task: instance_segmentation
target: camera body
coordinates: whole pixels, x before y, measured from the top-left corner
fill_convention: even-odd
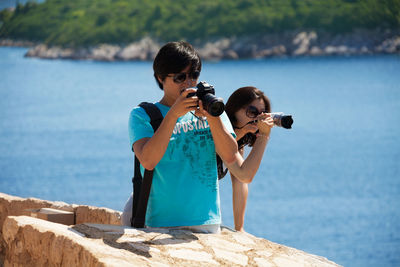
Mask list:
[[[195,93],[188,93],[187,98],[191,97],[196,96],[201,100],[203,104],[203,108],[211,115],[216,117],[220,115],[224,112],[225,108],[224,104],[223,99],[215,96],[215,91],[213,86],[204,81],[200,81],[196,86],[197,90]]]

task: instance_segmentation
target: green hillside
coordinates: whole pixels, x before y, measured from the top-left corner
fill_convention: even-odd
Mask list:
[[[32,2],[22,5],[18,5],[14,11],[4,10],[0,12],[0,38],[18,39],[70,46],[84,46],[102,43],[119,44],[125,44],[139,39],[145,36],[149,36],[162,41],[185,39],[190,41],[205,40],[216,37],[244,36],[271,33],[279,33],[298,29],[324,31],[334,33],[342,33],[351,31],[356,28],[400,28],[400,0],[243,0],[124,0],[48,0],[39,4]]]

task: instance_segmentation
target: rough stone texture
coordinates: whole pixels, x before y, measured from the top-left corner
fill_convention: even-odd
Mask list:
[[[116,45],[112,45],[102,44],[92,49],[87,57],[88,59],[92,59],[102,61],[111,61],[115,60],[115,57],[120,50],[120,47]]]
[[[76,224],[87,223],[89,222],[94,223],[109,224],[116,225],[120,225],[121,212],[106,208],[102,208],[90,206],[81,205],[79,206],[74,205],[74,209],[76,218],[75,217]]]
[[[52,47],[47,47],[49,46],[42,44],[40,44],[35,46],[27,52],[25,56],[28,57],[36,57],[50,59],[60,59],[58,58],[65,59],[69,59],[76,58],[75,54],[76,54],[75,50],[67,48],[63,49],[59,47],[56,46]]]
[[[24,210],[29,209],[51,208],[75,212],[75,220],[76,224],[87,223],[96,223],[103,224],[120,225],[121,212],[110,209],[83,205],[68,204],[64,202],[54,202],[33,198],[22,198],[1,193],[0,194],[0,230],[4,221],[7,216],[15,216],[24,215]]]
[[[53,208],[58,209],[69,211],[74,211],[74,206],[68,204],[64,202],[53,202],[39,199],[35,198],[22,198],[5,194],[0,192],[0,228],[2,227],[3,223],[7,216],[16,216],[23,215],[25,209]]]
[[[101,208],[81,205],[71,205],[64,202],[54,202],[32,198],[27,198],[27,199],[0,193],[0,233],[3,226],[3,224],[7,216],[19,216],[24,214],[24,210],[29,209],[52,208],[69,211],[73,211],[75,214],[75,223],[84,223],[88,222],[93,223],[120,225],[120,212],[105,208]],[[1,267],[2,257],[4,257],[4,249],[5,245],[3,237],[0,234],[0,265]]]
[[[126,261],[122,255],[127,252],[106,245],[101,242],[87,238],[78,232],[74,231],[73,228],[60,224],[53,223],[31,217],[21,216],[16,217],[10,216],[5,221],[3,227],[3,237],[6,243],[6,250],[4,266],[126,266],[130,263]],[[142,263],[141,258],[135,262]]]
[[[314,40],[315,41],[317,38],[317,34],[314,32],[306,33],[308,32],[301,32],[294,37],[293,43],[296,47],[295,52],[294,50],[293,55],[298,56],[309,54],[310,50],[310,46]]]
[[[125,61],[132,60],[138,60],[142,61],[149,60],[153,60],[155,57],[157,53],[161,46],[151,39],[151,38],[146,37],[144,38],[138,42],[133,43],[125,47],[121,48],[119,52],[116,55],[116,60],[121,60]]]
[[[29,41],[18,40],[4,39],[0,39],[0,46],[4,46],[19,47],[31,47],[35,45],[37,45],[33,42]]]
[[[3,227],[3,237],[6,243],[5,266],[174,266],[306,266],[333,267],[338,265],[324,258],[306,253],[302,251],[280,245],[264,239],[258,238],[246,233],[236,232],[223,227],[221,234],[200,234],[185,230],[151,229],[134,229],[122,226],[98,224],[83,224],[68,226],[49,222],[26,216],[9,216],[5,221]]]
[[[376,48],[378,52],[389,53],[387,54],[394,53],[400,51],[400,36],[395,36],[384,41]]]

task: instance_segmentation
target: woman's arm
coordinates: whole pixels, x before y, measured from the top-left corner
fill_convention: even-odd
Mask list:
[[[235,229],[238,231],[244,231],[244,220],[248,194],[248,183],[250,183],[258,170],[260,164],[269,138],[270,131],[273,126],[273,122],[265,115],[264,118],[260,118],[258,128],[260,132],[256,140],[248,157],[243,162],[244,148],[239,151],[242,158],[242,163],[240,167],[236,166],[237,162],[233,164],[230,169],[232,185],[232,192],[233,210]],[[237,138],[239,139],[244,136],[245,132],[237,132]],[[234,172],[240,175],[240,179],[233,174]]]
[[[226,164],[230,172],[234,175],[236,179],[243,183],[250,183],[253,179],[258,170],[268,141],[269,135],[261,135],[257,137],[257,138],[247,158],[244,160],[242,156],[231,164]]]
[[[253,146],[251,151],[248,156],[244,161],[243,156],[239,154],[240,158],[238,157],[231,164],[225,163],[231,173],[231,175],[234,175],[236,179],[243,183],[250,183],[254,177],[257,172],[263,156],[266,146],[268,142],[271,129],[273,126],[273,120],[269,114],[264,114],[259,117],[257,125],[259,133]],[[239,133],[238,136],[240,139],[243,135]]]
[[[235,230],[240,231],[244,231],[244,224],[245,210],[247,202],[248,192],[248,184],[244,183],[243,183],[236,178],[233,174],[231,174],[232,188],[232,196],[233,210],[234,220]],[[243,157],[243,148],[240,152],[240,153]]]
[[[235,230],[240,231],[244,231],[244,226],[245,210],[247,202],[248,192],[248,184],[240,182],[240,181],[233,176],[231,174],[232,188],[232,192],[233,210],[234,220]]]

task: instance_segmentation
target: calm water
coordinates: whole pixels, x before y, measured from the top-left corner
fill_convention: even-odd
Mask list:
[[[200,78],[214,84],[218,95],[226,99],[235,88],[251,84],[265,91],[271,100],[274,110],[293,114],[295,121],[292,131],[274,127],[270,142],[259,170],[251,186],[246,217],[246,230],[255,235],[325,257],[345,266],[399,266],[400,262],[400,88],[400,58],[395,56],[375,57],[225,61],[217,63],[205,63]],[[22,58],[27,49],[0,47],[0,192],[25,197],[31,197],[107,207],[120,211],[131,190],[132,160],[127,131],[128,116],[131,108],[143,100],[156,101],[163,95],[152,78],[152,63],[108,63],[84,61],[53,61]],[[221,181],[221,199],[224,225],[233,226],[230,177]]]

